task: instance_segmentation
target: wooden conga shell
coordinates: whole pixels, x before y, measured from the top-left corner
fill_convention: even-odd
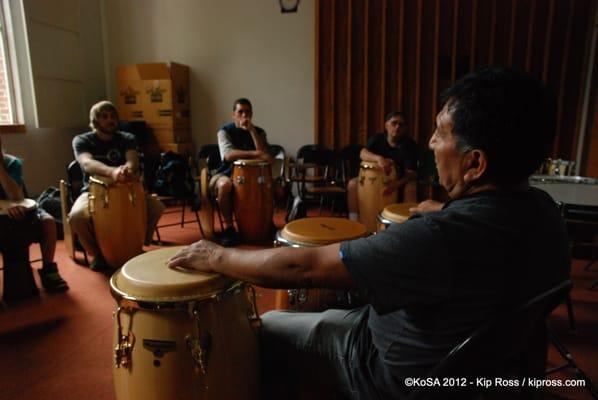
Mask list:
[[[274,242],[275,246],[302,247],[317,247],[348,240],[356,239],[367,235],[367,228],[361,223],[342,218],[328,217],[313,217],[294,220],[286,225],[282,230],[278,231]],[[349,309],[363,305],[362,295],[358,291],[348,290],[336,290],[316,288],[308,289],[277,290],[276,297],[276,309],[287,309],[304,312],[317,312],[332,308],[342,308]]]
[[[111,277],[110,284],[111,292],[117,303],[114,321],[113,352],[114,360],[113,375],[116,398],[120,400],[156,400],[169,399],[192,400],[260,400],[260,363],[257,330],[259,319],[254,297],[250,287],[221,275],[181,269],[169,269],[164,264],[182,247],[172,247],[147,252],[130,260]]]
[[[371,232],[377,231],[377,215],[384,207],[397,201],[397,190],[391,193],[383,196],[384,187],[389,183],[397,180],[396,168],[393,166],[388,176],[383,170],[378,167],[377,163],[361,161],[357,192],[358,196],[359,219],[367,228]]]
[[[234,190],[234,210],[240,236],[244,242],[261,243],[272,239],[273,228],[273,191],[271,167],[269,163],[259,160],[236,160],[234,164],[232,179]]]
[[[111,267],[116,269],[121,267],[125,262],[142,252],[147,226],[147,209],[145,193],[140,182],[126,183],[113,183],[104,178],[98,179],[93,177],[90,181],[89,196],[89,209],[92,219],[97,242],[104,258]]]

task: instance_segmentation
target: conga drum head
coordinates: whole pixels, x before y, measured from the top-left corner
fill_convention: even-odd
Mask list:
[[[178,246],[151,251],[137,256],[126,262],[122,268],[114,274],[111,280],[111,288],[115,296],[137,301],[143,301],[162,302],[196,300],[212,297],[231,286],[232,280],[222,275],[177,268],[173,269],[167,267],[166,262],[178,251],[185,246]]]
[[[320,246],[367,236],[367,228],[361,223],[342,218],[326,217],[313,217],[311,218],[305,218],[293,221],[284,226],[280,233],[280,237],[294,244],[301,246]]]
[[[409,209],[413,207],[416,207],[418,203],[412,202],[408,203],[398,203],[387,206],[381,213],[382,218],[389,221],[393,223],[401,223],[407,220],[412,214]]]
[[[8,215],[8,208],[16,206],[21,206],[29,210],[35,209],[37,205],[36,201],[31,199],[26,198],[19,201],[4,200],[0,200],[0,215]]]

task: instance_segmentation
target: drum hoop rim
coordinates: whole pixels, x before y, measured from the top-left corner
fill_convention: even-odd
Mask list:
[[[261,160],[257,161],[252,161],[255,159],[238,159],[233,162],[233,165],[238,166],[264,166],[269,165],[271,164],[266,161]]]
[[[112,296],[116,302],[126,308],[132,308],[148,310],[179,309],[188,309],[188,305],[192,302],[197,303],[211,300],[218,301],[234,293],[238,289],[243,287],[247,284],[242,281],[236,281],[227,288],[219,291],[215,290],[199,295],[193,295],[173,297],[153,298],[142,296],[136,296],[127,294],[116,286],[116,273],[110,278],[110,291]]]
[[[279,247],[282,245],[288,247],[296,248],[311,247],[319,247],[323,245],[309,243],[292,241],[283,237],[282,234],[282,230],[280,230],[276,233],[276,237],[274,241],[274,246]]]

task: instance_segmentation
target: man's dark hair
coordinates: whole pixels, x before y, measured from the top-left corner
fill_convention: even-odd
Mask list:
[[[252,104],[247,98],[240,98],[236,100],[235,101],[233,105],[233,111],[235,111],[237,106],[238,105],[236,104],[249,106],[251,110],[253,109]]]
[[[393,111],[389,113],[388,113],[385,118],[385,122],[386,122],[393,118],[398,116],[402,117],[405,122],[405,116],[403,112],[399,111]]]
[[[556,115],[556,104],[553,97],[542,83],[529,75],[517,71],[505,69],[487,68],[470,74],[462,78],[442,94],[442,103],[446,105],[453,122],[453,131],[463,151],[476,148],[484,151],[489,159],[486,179],[498,184],[514,184],[524,181],[535,171],[550,151],[555,137]]]

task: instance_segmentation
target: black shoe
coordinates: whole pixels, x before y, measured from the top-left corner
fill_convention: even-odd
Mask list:
[[[59,274],[56,263],[45,265],[37,272],[39,273],[42,285],[48,292],[58,292],[68,290],[68,285],[62,278]]]
[[[234,228],[233,227],[229,227],[222,232],[219,239],[221,245],[225,247],[232,247],[236,245],[237,243],[237,234]]]

